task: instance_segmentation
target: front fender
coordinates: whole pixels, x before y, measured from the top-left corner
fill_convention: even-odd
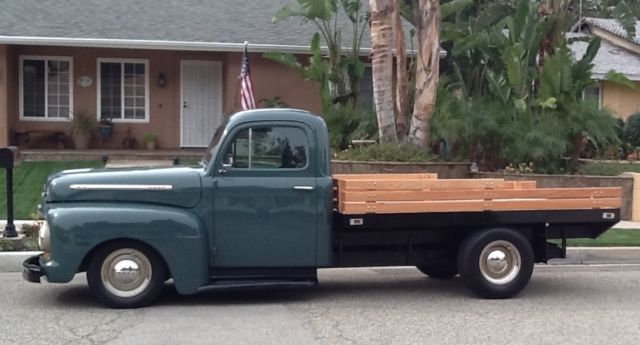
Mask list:
[[[172,276],[178,292],[184,294],[197,292],[197,288],[208,283],[208,257],[206,232],[198,217],[186,210],[162,206],[134,204],[110,204],[104,203],[88,205],[84,204],[65,204],[48,210],[46,216],[51,232],[51,259],[43,264],[43,269],[49,282],[69,282],[79,270],[83,259],[95,248],[105,242],[120,239],[131,239],[143,242],[155,249],[165,261]]]

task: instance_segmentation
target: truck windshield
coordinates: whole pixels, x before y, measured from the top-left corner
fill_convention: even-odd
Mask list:
[[[200,163],[202,165],[206,167],[209,163],[213,156],[214,152],[216,152],[221,139],[223,135],[229,119],[224,120],[217,129],[208,146]]]

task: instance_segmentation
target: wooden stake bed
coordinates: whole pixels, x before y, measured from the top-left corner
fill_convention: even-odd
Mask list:
[[[386,213],[462,212],[501,211],[541,210],[615,209],[621,207],[621,189],[616,187],[606,188],[537,188],[535,181],[506,181],[502,179],[438,179],[436,174],[356,174],[352,175],[334,175],[334,181],[338,211],[343,214]]]

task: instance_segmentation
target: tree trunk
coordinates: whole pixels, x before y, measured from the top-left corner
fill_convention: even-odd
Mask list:
[[[415,95],[415,101],[410,130],[409,135],[409,140],[416,145],[423,148],[427,147],[429,143],[429,121],[435,107],[439,74],[439,57],[440,49],[439,40],[440,12],[439,0],[419,0],[419,7],[417,35],[418,39],[418,48]]]
[[[393,8],[390,0],[370,0],[371,16],[371,32],[372,50],[371,54],[372,68],[372,74],[374,93],[374,99],[377,117],[379,137],[380,142],[397,142],[394,112],[393,85],[393,71],[392,50],[391,50],[393,34],[391,17]]]
[[[396,69],[395,102],[396,110],[395,117],[397,138],[400,142],[404,141],[407,134],[406,113],[407,115],[408,81],[406,52],[404,36],[404,32],[400,15],[400,0],[393,0],[393,13],[392,20],[394,36],[394,43],[396,54]]]

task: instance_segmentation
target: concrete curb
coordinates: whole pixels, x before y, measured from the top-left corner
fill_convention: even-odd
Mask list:
[[[567,259],[554,259],[548,262],[552,265],[586,265],[609,264],[640,264],[640,247],[571,247],[567,249]],[[13,272],[21,272],[23,262],[30,257],[42,253],[37,251],[26,251],[24,252],[0,252],[0,273]]]
[[[595,264],[640,264],[640,247],[569,247],[567,250],[567,259],[554,259],[549,261],[549,263],[554,265],[573,264],[571,265],[582,264],[586,265]]]

